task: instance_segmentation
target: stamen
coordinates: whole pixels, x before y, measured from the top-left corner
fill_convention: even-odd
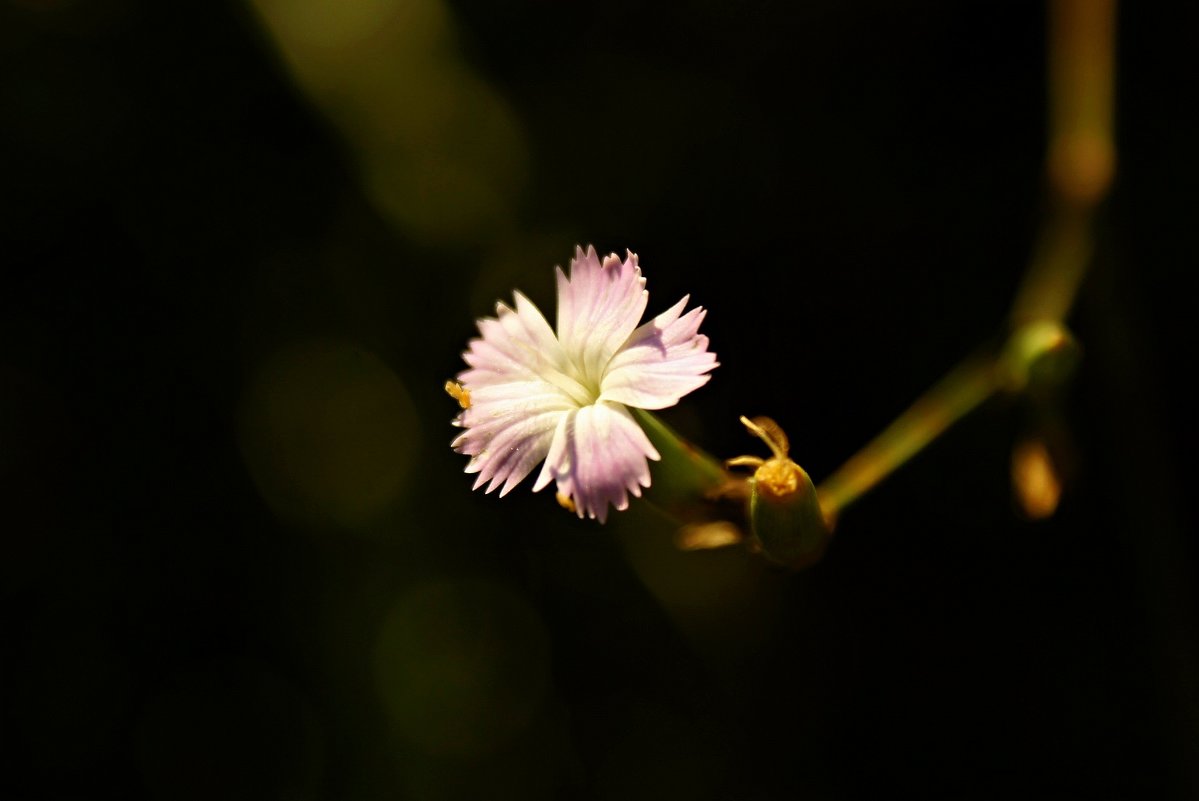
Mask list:
[[[576,507],[571,498],[561,493],[556,493],[556,499],[560,506],[568,511],[573,513],[577,511]]]
[[[457,382],[451,381],[446,381],[444,389],[452,398],[456,399],[462,409],[469,409],[471,405],[470,391]]]

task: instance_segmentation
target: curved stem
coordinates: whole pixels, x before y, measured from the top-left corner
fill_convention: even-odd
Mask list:
[[[914,456],[956,422],[983,403],[1004,385],[1004,372],[997,357],[976,358],[965,361],[931,388],[884,430],[840,468],[817,486],[817,495],[826,517],[832,523],[843,509],[873,488],[887,476]]]
[[[827,519],[833,522],[841,511],[914,456],[956,422],[1002,388],[1022,389],[1039,359],[1057,350],[1069,336],[1060,324],[1068,316],[1093,254],[1092,226],[1094,208],[1105,198],[1115,170],[1116,152],[1113,133],[1116,0],[1052,0],[1050,12],[1048,175],[1052,209],[1010,313],[1011,336],[1006,347],[997,354],[969,359],[936,384],[879,435],[816,488]]]

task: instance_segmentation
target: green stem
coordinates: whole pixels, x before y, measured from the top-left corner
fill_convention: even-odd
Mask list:
[[[704,507],[727,483],[735,480],[716,459],[693,445],[675,432],[655,415],[644,410],[633,408],[632,412],[661,457],[661,461],[651,466],[654,475],[652,493],[648,493],[648,500],[661,511],[681,522],[702,519]]]
[[[1116,154],[1113,138],[1116,0],[1052,0],[1050,7],[1049,99],[1050,123],[1047,166],[1052,208],[1033,258],[1014,301],[1010,317],[1011,338],[999,354],[967,360],[929,390],[869,444],[817,487],[820,503],[829,521],[958,421],[1001,389],[1021,390],[1045,375],[1057,381],[1072,361],[1073,341],[1061,323],[1068,316],[1093,254],[1092,223],[1094,209],[1105,198],[1115,170]]]
[[[980,405],[1004,385],[1003,373],[996,358],[969,358],[932,387],[880,434],[817,487],[817,494],[826,517],[833,523],[842,510],[873,488],[887,476],[914,456],[956,422]]]
[[[1073,366],[1076,349],[1073,337],[1061,324],[1043,320],[1035,320],[1015,329],[1002,349],[996,352],[967,359],[931,388],[874,439],[816,488],[825,516],[834,524],[840,512],[917,454],[954,424],[1000,391],[1021,391],[1038,382],[1060,382]]]

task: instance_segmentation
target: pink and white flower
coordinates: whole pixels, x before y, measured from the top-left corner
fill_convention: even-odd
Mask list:
[[[478,474],[474,486],[506,495],[544,460],[533,489],[537,492],[554,480],[561,499],[568,499],[580,516],[606,520],[609,503],[620,511],[628,507],[628,493],[638,496],[651,482],[647,459],[661,459],[628,407],[653,410],[674,406],[682,396],[705,384],[718,361],[708,349],[708,338],[697,331],[706,313],[701,306],[682,313],[690,296],[638,327],[649,298],[635,253],[622,260],[613,253],[600,262],[593,247],[577,248],[568,276],[557,267],[557,324],[555,333],[537,307],[517,291],[514,308],[497,302],[496,316],[478,320],[481,337],[471,340],[463,357],[469,368],[458,376],[466,406],[454,423],[465,429],[451,444],[456,451],[471,456],[465,472]]]

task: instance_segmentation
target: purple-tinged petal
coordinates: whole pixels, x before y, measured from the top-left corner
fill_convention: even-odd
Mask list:
[[[583,387],[574,376],[574,369],[548,324],[535,305],[517,292],[515,310],[502,303],[497,303],[497,317],[478,320],[481,337],[472,339],[463,357],[470,369],[459,374],[458,381],[473,394],[481,387],[527,380],[541,380],[554,387],[577,404],[588,402],[594,398],[594,392]]]
[[[465,430],[451,443],[455,450],[472,457],[465,472],[478,474],[475,489],[485,484],[489,493],[502,485],[501,495],[508,494],[546,455],[559,419],[590,395],[574,380],[560,371],[571,367],[547,322],[533,304],[517,292],[515,309],[497,303],[497,317],[478,320],[482,336],[471,341],[464,358],[469,367],[457,379],[470,394],[470,407],[463,410],[454,423]]]
[[[525,419],[548,413],[564,413],[576,406],[550,386],[541,381],[524,381],[501,385],[486,386],[472,393],[471,407],[460,413],[454,424],[465,429],[451,444],[458,452],[473,456],[479,455],[499,436],[507,429],[521,424]]]
[[[578,247],[571,265],[569,278],[557,268],[558,297],[557,334],[563,350],[577,367],[584,383],[598,388],[605,366],[636,327],[646,307],[647,297],[636,254],[630,252],[623,262],[615,255],[608,255],[601,264],[592,246],[585,251]]]
[[[621,510],[650,483],[648,460],[661,458],[625,405],[654,409],[672,405],[683,395],[706,382],[716,361],[699,329],[705,313],[701,308],[683,314],[688,298],[639,328],[648,298],[635,253],[622,260],[612,254],[601,262],[593,248],[577,249],[568,275],[558,268],[558,314],[556,334],[533,304],[517,292],[514,308],[498,303],[495,317],[478,320],[480,336],[472,340],[463,356],[468,368],[459,374],[460,391],[453,395],[466,405],[454,422],[463,430],[453,443],[454,449],[471,457],[465,472],[478,474],[474,487],[507,494],[544,458],[545,463],[532,489],[538,491],[554,481],[560,494],[572,500],[579,516],[606,520],[610,505]]]
[[[467,429],[454,443],[459,452],[468,453],[474,452],[465,472],[478,473],[473,490],[487,483],[486,492],[490,493],[502,484],[500,496],[504,496],[530,473],[534,467],[546,457],[560,420],[568,414],[567,409],[552,409],[511,417],[490,436],[482,437],[478,428]]]
[[[701,306],[681,315],[690,297],[686,296],[674,306],[637,329],[609,363],[602,382],[601,400],[613,401],[648,410],[660,409],[675,405],[681,397],[705,384],[711,378],[707,373],[718,365],[715,354],[708,350],[708,338],[697,333],[706,312]]]
[[[558,493],[572,499],[579,517],[593,517],[604,523],[610,505],[619,510],[627,509],[629,492],[639,497],[643,487],[649,487],[651,482],[647,458],[657,460],[660,456],[626,408],[618,404],[602,402],[568,413],[560,420],[542,470],[534,487],[535,491],[556,480]]]

